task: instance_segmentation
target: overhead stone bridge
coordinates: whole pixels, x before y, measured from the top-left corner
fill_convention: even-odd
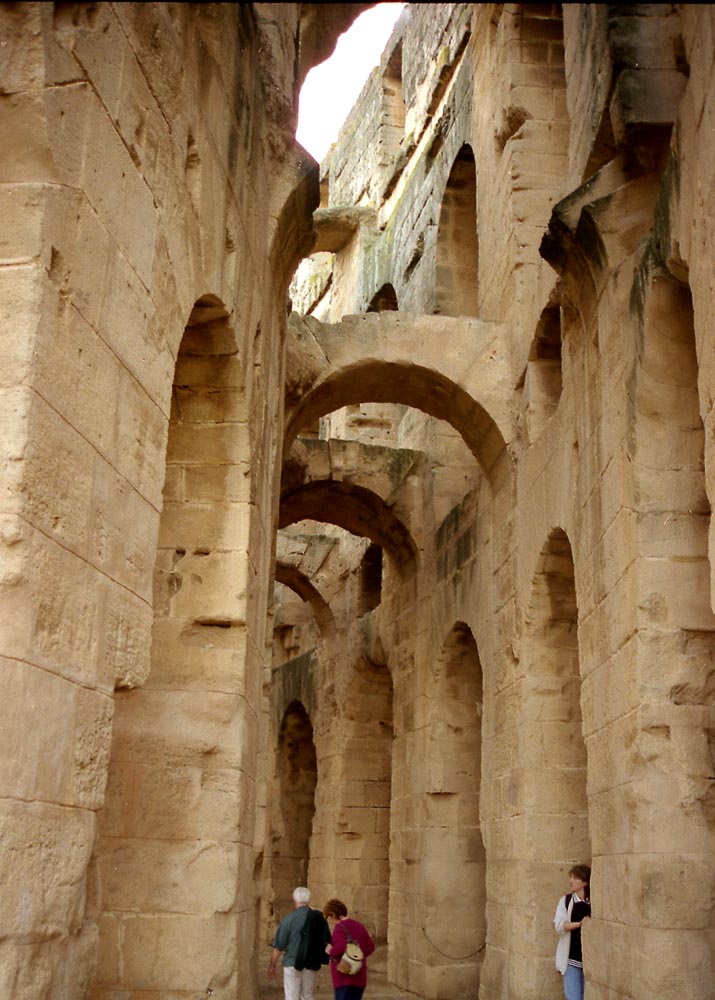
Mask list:
[[[275,578],[277,582],[286,586],[304,601],[310,605],[317,623],[322,634],[327,635],[333,634],[335,630],[335,622],[332,610],[327,602],[305,573],[289,563],[277,561],[275,568]]]
[[[276,549],[275,580],[286,586],[310,605],[322,635],[332,635],[335,629],[335,616],[332,606],[334,601],[340,602],[341,579],[355,568],[354,564],[345,558],[345,552],[338,543],[336,538],[328,535],[302,534],[294,530],[288,529],[277,532]]]
[[[355,441],[306,439],[293,448],[281,495],[279,527],[283,528],[306,518],[335,524],[355,534],[367,537],[385,550],[403,571],[414,564],[417,548],[406,522],[411,521],[413,512],[404,504],[396,504],[398,494],[407,477],[421,466],[423,459],[419,452],[364,444]]]
[[[414,569],[417,552],[416,546],[407,529],[394,512],[381,498],[367,489],[344,482],[329,481],[309,483],[291,492],[281,503],[279,522],[280,528],[305,520],[315,520],[333,524],[359,536],[367,537],[387,552],[393,559],[402,573],[409,573]]]
[[[396,403],[415,407],[437,418],[446,420],[460,433],[496,490],[511,471],[505,445],[514,438],[514,425],[508,402],[513,391],[513,378],[508,359],[505,325],[464,317],[416,316],[392,311],[345,317],[339,324],[325,324],[311,317],[292,317],[289,326],[286,389],[286,452],[301,429],[321,416],[347,405],[368,402]]]
[[[289,531],[279,531],[276,540],[276,558],[275,579],[289,588],[303,600],[310,603],[321,628],[328,627],[333,618],[330,605],[334,595],[331,588],[331,582],[340,569],[342,560],[338,559],[338,567],[326,572],[326,564],[341,553],[335,538],[324,535],[304,535]]]

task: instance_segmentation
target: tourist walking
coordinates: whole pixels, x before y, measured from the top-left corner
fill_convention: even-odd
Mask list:
[[[316,974],[320,967],[329,961],[326,952],[330,939],[330,930],[321,910],[309,908],[311,892],[305,887],[297,887],[293,892],[294,911],[282,919],[276,931],[267,977],[270,982],[274,977],[278,959],[283,955],[283,981],[285,1000],[314,1000]]]
[[[324,907],[323,912],[332,930],[331,941],[326,950],[330,956],[330,966],[335,995],[335,1000],[361,1000],[367,981],[367,958],[375,951],[375,946],[366,928],[358,921],[348,917],[347,906],[340,899],[330,899]]]
[[[559,936],[556,954],[556,967],[563,976],[564,993],[566,1000],[584,1000],[584,974],[582,954],[581,929],[584,921],[591,917],[590,888],[591,867],[579,864],[572,867],[569,872],[569,893],[560,898],[554,919],[554,927]]]

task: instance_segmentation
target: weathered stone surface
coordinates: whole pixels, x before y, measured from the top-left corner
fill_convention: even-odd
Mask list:
[[[335,253],[343,249],[361,225],[375,226],[375,212],[369,208],[352,207],[346,208],[335,207],[317,209],[313,216],[316,229],[316,240],[312,253],[327,252]]]
[[[10,944],[14,938],[20,943],[27,943],[27,939],[46,940],[78,930],[83,923],[85,902],[86,872],[95,830],[94,814],[86,810],[75,810],[36,802],[30,803],[6,797],[1,803],[0,812],[4,846],[1,865],[7,904],[3,909],[2,936]]]
[[[573,862],[593,861],[593,920],[583,931],[587,996],[599,1000],[710,996],[713,964],[715,674],[713,429],[715,17],[707,5],[409,5],[322,168],[323,207],[318,210],[318,167],[294,141],[299,82],[365,4],[23,4],[0,10],[2,161],[0,165],[0,628],[4,680],[0,726],[0,996],[35,1000],[255,1000],[266,946],[297,882],[308,882],[317,904],[340,895],[379,945],[371,965],[423,1000],[479,995],[480,1000],[557,1000],[552,914]]]

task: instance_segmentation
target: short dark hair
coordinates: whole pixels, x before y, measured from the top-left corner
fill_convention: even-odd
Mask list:
[[[331,916],[339,920],[347,916],[348,912],[346,905],[340,900],[332,897],[325,905],[323,909],[324,916],[327,918]]]
[[[591,869],[590,866],[583,864],[576,864],[569,870],[569,874],[574,876],[587,884],[590,890]]]

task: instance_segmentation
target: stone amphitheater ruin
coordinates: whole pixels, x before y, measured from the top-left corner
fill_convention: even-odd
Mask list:
[[[294,141],[299,85],[367,4],[22,3],[0,5],[0,214],[2,710],[0,721],[0,1000],[254,1000],[264,979],[271,933],[296,884],[307,882],[317,902],[338,894],[373,933],[385,981],[426,1000],[557,1000],[552,914],[572,863],[592,860],[594,914],[583,936],[588,1000],[705,1000],[715,998],[715,529],[709,525],[715,477],[715,17],[711,5],[408,4],[338,141],[320,168]]]

